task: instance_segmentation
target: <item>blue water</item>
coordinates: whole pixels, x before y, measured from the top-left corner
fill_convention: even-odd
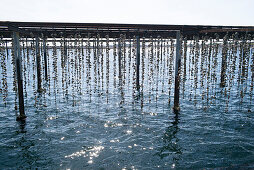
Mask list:
[[[180,114],[173,113],[173,87],[171,94],[171,104],[168,103],[168,90],[161,91],[163,79],[167,88],[167,79],[162,76],[154,76],[154,82],[152,92],[148,82],[149,74],[145,74],[145,87],[143,97],[133,97],[132,83],[128,84],[126,77],[126,85],[122,88],[117,85],[114,89],[113,74],[113,62],[110,62],[110,71],[109,94],[106,93],[106,80],[103,88],[99,86],[95,92],[93,79],[91,79],[91,92],[87,92],[86,78],[82,79],[81,88],[81,94],[75,90],[75,94],[70,92],[73,86],[69,86],[69,95],[63,95],[61,81],[60,56],[58,60],[58,88],[58,92],[54,92],[53,79],[54,74],[52,65],[53,59],[50,59],[51,75],[50,91],[48,85],[43,79],[43,86],[47,92],[34,95],[32,72],[32,65],[30,65],[30,83],[27,87],[26,91],[28,95],[25,99],[26,122],[17,122],[15,114],[19,114],[14,108],[15,95],[12,89],[12,68],[10,55],[7,64],[8,72],[8,89],[7,106],[3,103],[1,97],[0,108],[0,169],[131,169],[192,169],[215,168],[254,168],[254,112],[248,112],[249,107],[253,109],[253,105],[249,105],[249,98],[245,96],[244,101],[240,106],[236,89],[232,89],[229,109],[225,109],[225,101],[219,85],[215,85],[218,92],[216,102],[210,103],[208,108],[204,109],[205,105],[200,94],[202,90],[197,89],[197,104],[188,98],[190,82],[186,81],[185,97],[180,96]],[[112,48],[110,54],[110,60],[113,60]],[[158,93],[155,89],[158,81]],[[53,52],[49,50],[49,54],[51,57]],[[141,99],[144,103],[141,108]],[[106,68],[103,73],[106,74]]]

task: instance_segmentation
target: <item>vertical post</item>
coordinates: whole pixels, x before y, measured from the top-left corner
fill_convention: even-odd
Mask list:
[[[118,41],[118,58],[119,72],[119,82],[121,82],[121,76],[122,78],[121,73],[121,38],[119,38]]]
[[[140,60],[140,40],[139,36],[136,36],[137,47],[137,51],[136,64],[136,85],[138,92],[140,88],[139,79],[139,74]]]
[[[26,39],[26,46],[25,44],[27,53],[27,59],[29,55],[29,50],[27,36]]]
[[[174,98],[174,108],[173,108],[175,112],[178,112],[180,109],[179,104],[179,100],[180,80],[179,74],[181,58],[180,55],[180,31],[177,31],[176,34],[176,51],[175,68],[175,81]]]
[[[183,99],[184,97],[184,93],[186,78],[186,69],[187,55],[187,40],[186,36],[184,40],[183,55],[183,83],[182,81],[183,85],[183,90],[182,95],[183,93]]]
[[[8,48],[8,43],[6,39],[6,50],[7,60],[9,55]]]
[[[16,119],[17,121],[21,120],[25,120],[26,117],[24,109],[24,105],[23,88],[22,72],[21,65],[21,59],[20,48],[19,37],[19,33],[17,32],[13,32],[14,46],[14,54],[16,67],[17,79],[18,86],[19,110],[20,114]]]
[[[67,56],[67,51],[66,40],[64,36],[64,53],[65,59]]]
[[[66,38],[64,36],[64,65],[66,65],[67,59],[67,47]]]
[[[99,47],[99,38],[100,38],[98,34],[97,35],[96,48],[97,62],[98,65],[99,61],[99,54],[100,56]],[[99,67],[98,68],[99,70]]]
[[[36,38],[36,59],[37,73],[37,88],[38,92],[41,92],[42,88],[41,87],[41,71],[40,58],[39,43],[39,39],[37,35]]]
[[[47,59],[46,46],[46,38],[44,38],[43,41],[43,48],[44,58],[45,72],[45,80],[48,81],[48,77],[47,68]]]
[[[121,43],[122,39],[122,35],[120,35],[120,38],[118,40],[118,57],[119,73],[119,85],[121,96],[120,104],[123,104],[124,102],[124,96],[122,84],[122,67],[121,69],[122,64],[121,66],[122,60],[122,50],[121,52],[122,48],[122,44]]]
[[[162,64],[163,52],[163,39],[161,37],[161,59],[160,60]]]
[[[222,55],[221,74],[221,80],[220,87],[225,87],[226,76],[225,73],[226,75],[227,62],[226,64],[227,58],[227,35],[223,38],[223,42]]]
[[[82,56],[84,56],[84,45],[83,45],[84,41],[83,41],[83,37],[81,37],[82,39],[81,39],[81,51],[82,51]],[[67,53],[66,53],[66,56],[67,56]],[[65,39],[64,39],[65,40]],[[67,52],[67,51],[66,51]]]

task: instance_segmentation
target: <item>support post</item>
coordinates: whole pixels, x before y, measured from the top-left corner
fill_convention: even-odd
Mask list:
[[[16,68],[17,81],[18,85],[18,90],[19,106],[19,110],[20,114],[19,115],[16,119],[18,121],[25,120],[26,117],[24,109],[24,105],[23,88],[22,72],[21,65],[21,59],[20,48],[19,37],[19,33],[17,32],[13,32],[14,48],[14,53]]]
[[[44,65],[45,69],[45,80],[48,81],[48,77],[47,68],[47,59],[46,46],[46,38],[44,38],[43,41],[43,47],[44,59],[44,63],[45,67]]]
[[[66,65],[67,59],[67,44],[65,36],[64,39],[64,50],[63,48],[64,52],[64,67]]]
[[[81,41],[81,48],[82,56],[84,56],[84,47],[83,42],[84,44],[83,37],[80,38],[82,38]],[[66,57],[67,55],[67,50],[66,52]],[[63,40],[65,41],[65,39]],[[66,43],[67,42],[65,42],[65,43]]]
[[[220,87],[225,87],[226,78],[226,74],[227,62],[226,64],[227,60],[227,35],[223,38],[223,42],[222,55],[221,74],[221,78]]]
[[[140,39],[138,35],[136,38],[137,45],[137,49],[136,64],[136,85],[138,92],[140,88],[139,79],[139,75],[140,61]]]
[[[66,40],[64,36],[64,53],[65,59],[67,56],[67,51]]]
[[[119,82],[121,82],[122,75],[121,74],[121,56],[122,58],[121,53],[121,38],[119,38],[118,41],[118,58],[119,72]]]
[[[7,60],[9,55],[8,48],[8,43],[6,39],[6,50]]]
[[[181,59],[180,48],[180,31],[177,31],[176,34],[176,51],[175,68],[175,81],[174,98],[174,104],[173,111],[177,113],[180,109],[179,102],[179,98],[180,82],[180,75],[179,75]]]
[[[163,39],[161,37],[161,57],[160,61],[162,62],[163,54]]]
[[[41,63],[40,58],[39,43],[39,39],[37,35],[36,38],[36,59],[37,73],[37,88],[38,92],[41,92],[42,91],[41,84],[41,68],[40,61]]]

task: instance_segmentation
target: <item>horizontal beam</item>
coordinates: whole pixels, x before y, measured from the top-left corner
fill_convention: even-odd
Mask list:
[[[8,31],[13,32],[17,32],[23,34],[29,35],[31,33],[27,31],[11,25],[8,26]]]
[[[160,36],[166,38],[171,37],[175,37],[175,31],[181,31],[182,35],[187,37],[191,40],[194,35],[203,36],[210,33],[209,36],[213,36],[211,33],[218,33],[221,38],[228,32],[247,32],[254,35],[254,26],[230,26],[196,25],[164,25],[142,24],[123,24],[101,23],[65,23],[43,22],[20,22],[0,21],[0,35],[6,38],[11,37],[12,31],[16,31],[22,34],[21,36],[33,37],[34,36],[45,36],[48,38],[56,37],[57,38],[73,36],[77,33],[84,37],[90,34],[90,36],[95,36],[99,33],[101,37],[105,38],[107,34],[112,38],[119,37],[119,34],[124,34],[128,37],[134,36],[145,37],[155,37]]]
[[[70,23],[50,22],[16,22],[4,21],[0,21],[0,26],[6,26],[13,25],[19,27],[41,27],[60,28],[115,28],[119,29],[126,28],[147,29],[158,29],[163,30],[173,29],[177,30],[179,29],[181,30],[187,28],[195,29],[193,28],[200,29],[209,29],[222,28],[226,29],[226,28],[230,29],[235,28],[250,28],[250,27],[254,28],[254,26],[224,26],[204,25],[165,25],[159,24],[161,25],[149,24],[127,24],[107,23]]]

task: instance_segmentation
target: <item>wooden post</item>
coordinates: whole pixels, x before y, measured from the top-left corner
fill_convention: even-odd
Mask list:
[[[6,50],[7,60],[9,55],[8,48],[8,43],[6,39]]]
[[[64,36],[64,53],[65,59],[67,56],[67,51],[66,40]]]
[[[64,36],[64,45],[63,43],[64,47],[64,50],[63,48],[64,52],[64,67],[66,65],[67,59],[67,48],[68,50],[67,45],[66,39]]]
[[[48,77],[47,68],[47,59],[46,46],[46,38],[44,38],[43,41],[43,47],[44,59],[44,63],[45,67],[44,65],[45,69],[45,80],[48,81]]]
[[[161,59],[160,60],[162,64],[163,52],[163,39],[161,37]]]
[[[221,67],[221,80],[220,87],[225,87],[226,79],[226,74],[227,62],[226,64],[227,60],[227,40],[228,42],[227,38],[227,34],[223,39],[223,43],[222,54],[222,59],[221,64],[222,62]]]
[[[119,72],[119,84],[121,81],[122,76],[121,73],[121,38],[119,38],[118,41],[118,58]]]
[[[41,63],[40,58],[39,43],[39,39],[37,35],[36,38],[36,59],[37,73],[37,88],[38,92],[41,92],[42,91],[41,84],[41,68],[40,61]]]
[[[83,42],[84,44],[83,40],[83,37],[81,37],[81,46],[82,56],[84,56],[84,47]],[[67,55],[67,50],[66,52],[66,57]],[[65,39],[64,38],[64,40],[65,40]]]
[[[174,105],[173,109],[176,113],[177,112],[180,110],[179,102],[179,98],[180,82],[180,75],[179,75],[181,59],[180,48],[180,31],[177,31],[176,34],[176,51],[175,68],[175,81],[174,98]]]
[[[136,36],[137,48],[136,64],[136,85],[138,92],[140,88],[139,79],[139,74],[140,60],[140,40],[139,36]]]
[[[13,32],[14,48],[14,53],[16,68],[17,80],[18,86],[18,90],[19,106],[19,110],[20,114],[19,115],[16,119],[17,121],[24,120],[25,120],[26,117],[24,109],[24,105],[23,88],[22,72],[21,65],[21,59],[20,48],[19,37],[19,33],[17,32]]]
[[[96,49],[97,61],[97,65],[99,62],[99,54],[100,56],[99,49],[99,36],[97,35],[96,45]],[[98,68],[99,70],[99,65]]]

